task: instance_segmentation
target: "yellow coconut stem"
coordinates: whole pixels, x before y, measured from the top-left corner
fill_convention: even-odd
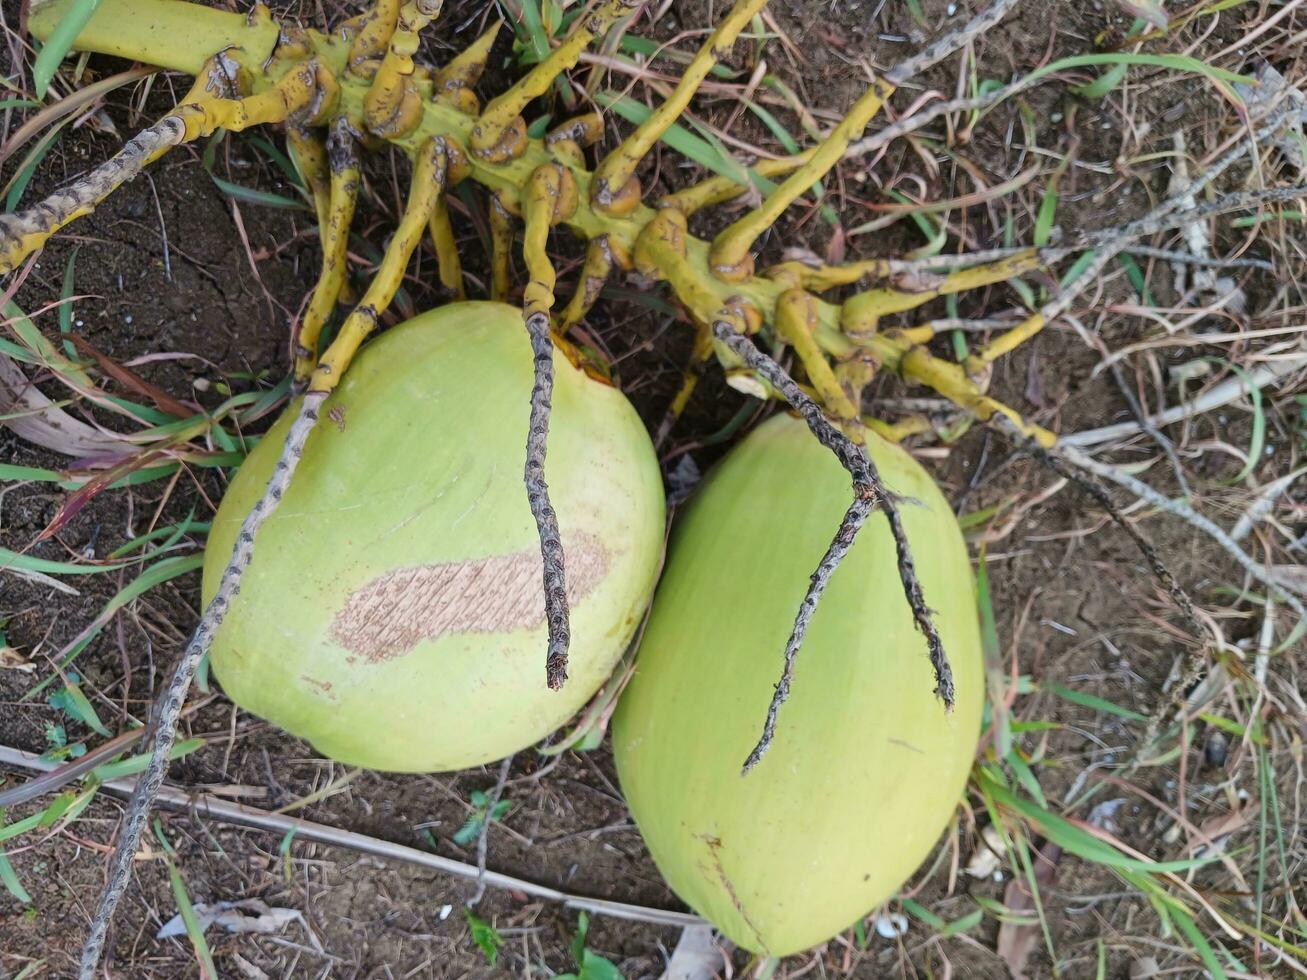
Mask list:
[[[917,347],[906,353],[899,364],[904,379],[927,385],[956,405],[974,415],[982,421],[987,421],[997,414],[1007,419],[1023,434],[1033,439],[1043,448],[1051,448],[1056,442],[1056,435],[1050,431],[1027,421],[1015,410],[981,392],[962,366],[935,358],[925,347]]]
[[[857,409],[840,385],[831,366],[813,338],[813,332],[816,322],[815,298],[804,290],[796,288],[788,291],[779,298],[773,323],[777,334],[793,348],[825,408],[842,420],[854,420],[858,414]]]
[[[525,130],[521,123],[520,114],[527,104],[544,93],[560,74],[576,64],[582,51],[598,36],[605,32],[617,18],[630,11],[633,0],[607,0],[597,10],[581,18],[569,37],[517,83],[487,104],[472,131],[469,148],[474,155],[493,162],[501,162],[521,156],[526,144]]]
[[[560,334],[565,335],[571,327],[583,320],[596,301],[613,267],[614,259],[607,236],[600,235],[590,241],[579,273],[578,284],[571,298],[559,316],[558,329]]]
[[[491,279],[489,289],[489,296],[493,301],[503,302],[507,300],[510,286],[509,266],[513,236],[512,216],[504,205],[499,195],[493,195],[490,201],[488,210],[491,245]]]
[[[734,5],[684,69],[677,85],[664,102],[598,165],[591,188],[592,202],[600,208],[607,208],[633,178],[635,169],[661,136],[684,113],[703,80],[753,17],[766,6],[767,0],[737,0]]]
[[[1037,311],[1020,323],[991,341],[977,352],[969,361],[969,366],[973,369],[979,369],[1015,349],[1039,333],[1048,322],[1047,316],[1041,311]]]
[[[714,176],[667,196],[660,202],[662,206],[675,208],[688,216],[705,207],[726,203],[747,192],[750,188],[727,176]],[[752,170],[762,177],[773,177],[791,173],[811,157],[813,149],[792,157],[762,160],[752,166]]]
[[[341,296],[346,280],[348,239],[359,190],[359,170],[352,137],[343,121],[334,128],[332,137],[328,215],[320,225],[322,264],[319,277],[305,311],[297,343],[294,373],[297,384],[306,383],[317,366],[318,342],[323,327]]]
[[[458,301],[466,298],[462,277],[461,263],[444,195],[437,200],[428,223],[428,229],[437,261],[438,277],[442,285]]]
[[[917,308],[939,297],[1005,281],[1038,268],[1043,264],[1036,251],[1032,249],[991,263],[949,273],[933,281],[924,282],[919,289],[881,287],[861,292],[847,299],[843,305],[842,323],[846,332],[853,334],[867,333],[876,329],[878,321],[882,316]]]
[[[330,195],[330,169],[325,141],[308,129],[292,126],[287,130],[287,146],[290,158],[311,196],[319,227],[324,228],[328,222]]]
[[[388,245],[372,281],[357,307],[346,319],[338,335],[323,355],[309,381],[309,390],[313,392],[331,392],[338,383],[362,342],[377,326],[380,316],[389,306],[400,284],[411,255],[419,243],[437,199],[444,189],[447,163],[444,141],[432,138],[415,158],[413,178],[408,197],[396,231]]]
[[[711,327],[706,323],[697,325],[694,344],[689,361],[683,373],[682,380],[655,435],[654,442],[656,447],[660,447],[686,409],[713,353],[713,337]]]
[[[388,47],[397,23],[402,0],[376,0],[373,6],[358,19],[349,52],[347,65],[351,75],[368,82],[372,80]]]
[[[500,20],[468,47],[437,71],[433,83],[433,94],[435,99],[448,106],[469,114],[475,114],[478,107],[477,100],[472,90],[484,70],[489,53],[502,25]]]
[[[408,0],[401,9],[385,55],[375,75],[364,101],[367,126],[371,132],[384,138],[411,131],[421,121],[422,105],[413,78],[415,68],[413,57],[419,47],[420,31],[439,15],[443,0]]]
[[[859,136],[893,91],[893,86],[877,79],[850,109],[848,114],[814,150],[809,158],[799,167],[758,207],[736,221],[714,239],[710,260],[712,270],[716,275],[729,281],[738,281],[752,275],[750,249],[757,238],[775,223],[783,212],[841,159],[850,142]]]

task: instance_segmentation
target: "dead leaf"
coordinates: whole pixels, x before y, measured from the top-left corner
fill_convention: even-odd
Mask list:
[[[1160,974],[1161,970],[1159,961],[1154,956],[1146,956],[1135,960],[1131,963],[1128,975],[1131,980],[1147,980]]]
[[[13,647],[6,645],[0,647],[0,669],[11,669],[26,673],[30,673],[36,670],[36,664],[25,658]]]
[[[996,825],[988,824],[981,830],[981,838],[974,849],[964,870],[971,877],[988,879],[1000,868],[1005,847],[1002,835]]]
[[[995,952],[1008,965],[1014,980],[1026,980],[1025,965],[1031,953],[1040,940],[1040,925],[1005,921],[999,927]],[[1045,842],[1033,852],[1035,882],[1041,891],[1050,887],[1055,879],[1057,864],[1063,851],[1056,845]],[[1011,912],[1019,914],[1034,909],[1034,903],[1024,876],[1013,876],[1005,890],[1004,903]]]
[[[202,903],[194,905],[194,911],[202,932],[214,924],[229,933],[244,933],[273,934],[279,932],[292,921],[302,921],[302,913],[298,910],[269,906],[258,899],[247,899],[234,902],[222,901],[210,904]],[[186,928],[179,914],[166,922],[155,935],[159,939],[186,935]]]
[[[127,389],[150,399],[158,409],[179,418],[188,418],[195,414],[195,409],[189,408],[160,389],[141,378],[134,372],[112,360],[79,335],[70,333],[68,337],[77,349],[93,358],[103,372],[116,380]]]
[[[1209,846],[1205,841],[1199,840],[1192,849],[1192,857],[1199,858],[1224,853],[1230,837],[1249,823],[1255,813],[1259,812],[1258,801],[1250,797],[1238,808],[1208,819],[1199,826],[1200,833],[1213,843]]]
[[[715,939],[712,928],[707,925],[697,925],[684,928],[660,980],[712,980],[720,975],[728,975],[730,964],[721,941]]]
[[[238,953],[230,953],[230,957],[235,965],[240,974],[248,980],[270,980],[269,975],[260,968],[242,956]]]
[[[10,416],[0,423],[28,442],[75,458],[98,457],[118,458],[136,448],[126,439],[103,433],[70,415],[57,406],[34,386],[15,362],[6,355],[0,354],[0,415]]]

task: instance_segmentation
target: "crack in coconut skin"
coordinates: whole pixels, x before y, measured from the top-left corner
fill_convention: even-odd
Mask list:
[[[376,578],[352,594],[333,620],[331,636],[343,647],[368,663],[381,663],[405,655],[423,640],[433,640],[450,633],[493,633],[539,628],[545,621],[539,550],[534,548],[507,555],[399,569]],[[610,564],[608,552],[591,535],[583,534],[564,542],[569,605],[576,606],[594,590],[606,573]]]

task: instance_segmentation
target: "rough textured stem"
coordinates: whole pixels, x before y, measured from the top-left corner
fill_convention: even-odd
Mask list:
[[[936,682],[935,693],[951,710],[955,695],[951,669],[922,594],[894,497],[884,488],[874,464],[863,450],[829,420],[815,401],[805,394],[782,367],[758,349],[750,339],[740,334],[728,320],[713,322],[713,335],[781,394],[798,411],[816,438],[833,452],[852,478],[855,500],[848,509],[836,535],[811,580],[786,647],[784,671],[770,705],[762,736],[743,766],[746,773],[764,757],[773,735],[776,714],[788,695],[794,660],[813,612],[831,574],[846,555],[866,517],[877,504],[885,511],[897,549],[899,575],[917,626],[925,636]]]
[[[210,600],[177,666],[169,684],[156,703],[150,760],[133,793],[113,855],[108,878],[83,948],[79,971],[80,980],[93,980],[114,911],[128,884],[138,843],[153,803],[161,787],[176,734],[176,727],[192,678],[239,588],[240,580],[253,556],[254,537],[265,520],[275,511],[302,456],[306,440],[319,418],[320,407],[326,395],[306,394],[287,436],[282,452],[262,497],[245,519],[215,596]]]
[[[1143,533],[1123,517],[1105,488],[1085,472],[1078,470],[1056,455],[1027,440],[1025,448],[1038,460],[1090,496],[1103,508],[1113,522],[1129,536],[1145,559],[1154,575],[1166,590],[1197,638],[1206,632],[1196,613],[1190,598],[1162,560],[1153,545]],[[1184,704],[1189,689],[1205,671],[1207,643],[1202,642],[1186,651],[1182,672],[1165,703],[1151,714],[1138,744],[1139,748],[1127,769],[1130,773],[1141,764],[1145,753],[1154,743],[1165,719]]]
[[[560,690],[566,680],[567,656],[570,639],[569,612],[565,581],[564,554],[556,515],[551,503],[544,471],[553,385],[553,360],[554,346],[550,336],[548,315],[537,313],[525,319],[534,358],[534,381],[530,401],[530,421],[526,446],[525,481],[529,504],[536,523],[541,547],[546,618],[548,629],[546,676],[549,689]]]
[[[742,766],[742,774],[746,774],[761,761],[773,741],[776,721],[781,707],[788,700],[796,657],[814,613],[831,576],[841,563],[854,543],[857,534],[876,505],[876,497],[861,487],[855,487],[855,498],[845,514],[829,546],[812,575],[785,647],[783,670],[767,710],[761,736]]]
[[[354,138],[349,129],[348,121],[342,118],[333,125],[328,142],[328,199],[325,219],[319,225],[322,262],[320,274],[304,313],[297,342],[294,369],[295,383],[299,387],[306,385],[317,364],[319,338],[322,330],[338,301],[346,282],[348,241],[360,185],[358,163]]]
[[[886,81],[892,85],[897,86],[916,76],[994,27],[1017,5],[1018,0],[996,0],[992,4],[961,27],[942,36],[915,55],[892,68],[885,75]]]
[[[1300,618],[1307,619],[1307,608],[1302,601],[1275,581],[1263,566],[1246,553],[1223,529],[1182,501],[1170,499],[1150,486],[1113,466],[1099,462],[1073,446],[1059,443],[1053,450],[1054,454],[1082,469],[1118,484],[1146,502],[1180,518],[1209,536],[1218,544],[1253,578],[1266,588],[1278,599],[1291,606]]]
[[[179,117],[170,114],[139,133],[125,144],[117,154],[65,189],[57,192],[32,207],[18,213],[0,215],[0,274],[11,272],[29,254],[42,246],[51,235],[75,219],[90,213],[106,197],[139,174],[143,168],[184,140],[185,124]]]

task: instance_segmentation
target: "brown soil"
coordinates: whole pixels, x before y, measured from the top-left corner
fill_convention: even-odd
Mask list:
[[[275,381],[287,370],[288,328],[316,275],[316,239],[308,213],[235,202],[216,187],[195,149],[178,151],[50,244],[16,298],[30,312],[54,298],[76,248],[75,331],[120,364],[155,353],[191,355],[142,363],[136,371],[172,396],[216,405],[215,381],[248,390],[251,375]],[[189,816],[163,812],[159,818],[194,902],[257,898],[305,916],[274,937],[208,934],[222,976],[250,976],[237,957],[274,977],[541,977],[573,969],[567,949],[576,916],[555,905],[492,889],[477,909],[507,940],[494,969],[476,951],[459,910],[473,890],[469,882],[312,843],[290,842]],[[1001,643],[1020,671],[1147,713],[1183,647],[1159,620],[1177,621],[1136,552],[1088,500],[1067,490],[1029,511],[986,555]],[[320,793],[298,815],[475,863],[475,850],[450,839],[469,814],[468,793],[494,784],[493,770],[421,777],[347,772],[296,740],[238,711],[218,693],[188,718],[184,735],[207,737],[206,747],[172,766],[170,779],[272,810]],[[516,758],[504,795],[513,806],[489,834],[489,867],[574,892],[669,909],[683,908],[657,874],[623,805],[609,753],[603,748],[548,764],[530,752]],[[27,908],[0,894],[0,978],[41,960],[35,976],[69,976],[100,886],[122,806],[102,796],[70,830],[9,841],[9,856],[33,900]],[[808,63],[796,64],[773,41],[768,59],[814,108],[838,109],[860,93],[858,59],[888,65],[950,19],[943,2],[923,1],[926,29],[913,23],[904,4],[778,0],[772,12]],[[67,495],[35,483],[0,497],[0,545],[55,560],[89,549],[100,558],[142,530],[161,504],[164,521],[208,515],[223,489],[220,473],[199,469],[180,478],[98,495],[52,540],[30,545]],[[198,574],[159,587],[121,613],[75,664],[85,691],[111,730],[142,719],[196,618]],[[1131,938],[1156,932],[1147,903],[1100,869],[1067,859],[1045,896],[1058,966],[1039,947],[1029,963],[1030,976],[1094,977],[1096,940],[1108,943],[1107,977],[1124,977],[1135,953]],[[1079,105],[1054,85],[1029,97],[1037,145],[1065,150],[1078,137],[1077,159],[1108,163],[1107,171],[1072,169],[1058,220],[1067,229],[1116,223],[1165,189],[1166,172],[1118,187],[1110,169],[1122,142],[1096,103]],[[995,391],[1041,423],[1066,432],[1129,417],[1111,378],[1089,376],[1097,358],[1061,327],[998,368]],[[866,951],[843,940],[784,964],[777,976],[1007,976],[994,951],[997,923],[988,916],[980,928],[941,943],[917,922],[899,943],[873,936]],[[590,323],[593,339],[613,357],[620,384],[654,428],[679,378],[690,341],[682,323],[617,297],[606,302]],[[1113,6],[1034,1],[977,47],[981,77],[1006,79],[1054,56],[1088,50],[1096,33],[1122,25]],[[116,921],[110,976],[195,977],[195,957],[184,939],[153,938],[176,908],[159,848],[152,841]],[[76,595],[0,575],[0,614],[11,645],[39,661],[69,642],[125,582],[112,574],[70,580]],[[979,428],[952,447],[923,453],[951,499],[968,512],[1047,487],[1055,477]],[[1019,701],[1019,716],[1061,726],[1026,742],[1060,763],[1041,769],[1045,794],[1059,799],[1082,769],[1127,748],[1135,735],[1111,716],[1036,693]],[[1218,594],[1220,584],[1238,582],[1222,558],[1179,523],[1153,518],[1146,527],[1180,580],[1225,616],[1227,635],[1237,641],[1258,629],[1255,611]],[[105,157],[141,122],[128,87],[112,95],[105,118],[61,136],[23,198],[29,203]],[[678,932],[596,916],[588,944],[632,979],[659,976]],[[742,398],[713,377],[699,392],[668,447],[669,463],[686,456],[705,469],[724,447],[699,445],[735,416]],[[23,700],[37,674],[0,670],[0,744],[40,752],[56,712],[41,699]],[[868,219],[872,189],[924,173],[919,155],[902,142],[869,175],[850,165],[832,185],[846,228]],[[228,137],[219,150],[215,173],[242,184],[293,198],[286,179],[248,139]],[[944,873],[935,873],[915,898],[947,921],[971,911],[970,895],[1002,901],[1005,883],[962,878],[950,894]],[[1014,173],[1008,125],[1016,113],[996,113],[963,151],[993,173]],[[378,245],[393,216],[398,186],[383,158],[370,169],[371,194],[358,226]],[[1123,840],[1149,853],[1169,856],[1148,809],[1133,797],[1116,816]],[[798,208],[767,248],[802,242],[821,254],[832,248],[829,226]],[[661,37],[709,23],[725,3],[682,2],[647,35]],[[922,243],[904,221],[887,232],[852,240],[846,255],[886,254]],[[0,460],[58,468],[64,461],[0,431]],[[401,311],[430,305],[433,259],[427,254],[410,273]],[[1186,98],[1182,87],[1162,84],[1146,93],[1134,122],[1161,117]],[[972,211],[972,244],[990,245],[1001,235],[1005,204]],[[966,193],[974,185],[948,163],[926,182],[934,198]],[[1027,236],[1039,190],[1032,184],[1010,199],[1017,240]],[[963,315],[1009,304],[1004,288],[962,298]],[[1171,798],[1172,769],[1146,770],[1142,788]],[[480,248],[471,223],[458,219],[468,267],[477,274]],[[479,11],[475,3],[449,3],[442,37]],[[650,168],[669,186],[683,181],[666,151]],[[733,134],[767,142],[767,132],[746,112]],[[1237,443],[1244,433],[1206,418],[1195,425]],[[1211,100],[1188,111],[1195,130],[1220,108]],[[974,826],[964,825],[954,844],[965,861],[974,844]],[[951,94],[955,64],[925,80]],[[1229,477],[1228,457],[1218,457],[1204,477]],[[706,104],[703,115],[722,123],[732,107]],[[59,331],[51,311],[37,321],[51,338]],[[169,83],[161,82],[148,105],[163,108]],[[506,76],[493,70],[482,87],[497,92]],[[65,718],[71,740],[91,734]],[[10,821],[35,811],[30,803],[5,815]],[[897,396],[900,386],[886,382],[876,396]]]

